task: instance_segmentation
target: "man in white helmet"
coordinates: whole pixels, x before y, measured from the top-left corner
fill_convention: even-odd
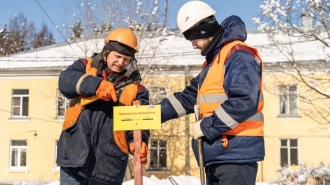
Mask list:
[[[200,109],[199,115],[201,119],[192,125],[193,136],[192,146],[197,162],[198,158],[197,139],[202,139],[202,145],[207,185],[255,185],[258,166],[257,162],[263,160],[265,156],[263,130],[264,120],[262,112],[263,106],[262,81],[262,64],[257,50],[244,44],[247,37],[246,29],[243,21],[238,16],[231,16],[227,18],[219,25],[214,15],[215,11],[208,5],[201,1],[189,1],[180,8],[177,18],[177,24],[184,37],[192,43],[193,48],[201,50],[201,55],[205,56],[206,60],[201,71],[182,92],[178,92],[165,99],[160,103],[162,112],[162,123],[194,112],[194,106],[198,105]]]

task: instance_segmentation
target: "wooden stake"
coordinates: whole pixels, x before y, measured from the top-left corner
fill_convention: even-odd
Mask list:
[[[204,172],[205,174],[204,167],[204,160],[203,151],[202,140],[200,137],[198,140],[197,138],[198,147],[199,161],[199,165],[200,175],[201,185],[205,185],[205,177]],[[200,107],[198,105],[194,105],[195,119],[196,122],[200,120],[201,119],[200,116]]]
[[[135,150],[134,155],[134,185],[143,185],[142,172],[142,166],[140,156],[139,157],[140,153],[142,140],[142,131],[140,130],[135,130],[133,131],[134,143]],[[133,102],[133,105],[139,105],[142,103],[138,100]]]
[[[201,185],[205,185],[205,181],[204,168],[204,159],[203,155],[202,140],[200,137],[197,141],[198,145],[199,160],[199,164],[200,174]]]

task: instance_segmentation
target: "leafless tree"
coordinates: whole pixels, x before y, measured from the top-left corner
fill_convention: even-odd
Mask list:
[[[0,43],[0,50],[1,54],[0,55],[6,55],[23,51],[29,49],[30,49],[29,41],[31,41],[33,37],[33,34],[35,30],[35,26],[33,22],[32,23],[28,23],[26,18],[24,14],[21,13],[11,18],[6,28],[7,33],[1,38]]]
[[[34,38],[31,43],[31,47],[33,48],[37,48],[49,45],[56,43],[55,42],[52,32],[50,31],[45,23],[42,23],[41,30],[34,34]]]
[[[258,26],[259,30],[267,33],[270,44],[264,47],[265,50],[278,52],[279,61],[275,61],[271,63],[265,64],[265,68],[268,73],[263,76],[273,75],[274,79],[279,74],[283,74],[282,77],[277,78],[275,83],[279,85],[286,85],[294,83],[300,87],[297,95],[301,103],[299,107],[301,114],[308,116],[315,121],[321,124],[330,124],[330,59],[330,21],[329,17],[330,13],[330,1],[326,0],[308,0],[304,1],[296,0],[265,0],[263,5],[260,6],[262,11],[261,16],[252,19]],[[280,91],[276,88],[265,88],[270,92],[276,94]]]
[[[90,1],[84,0],[75,0],[75,7],[66,8],[66,21],[63,25],[63,29],[71,38],[72,42],[85,41],[87,43],[79,48],[85,53],[87,58],[88,49],[90,45],[89,40],[97,38],[105,38],[109,31],[118,27],[127,27],[133,30],[138,36],[140,41],[143,38],[154,37],[170,33],[166,30],[168,0],[157,0],[153,1],[141,0],[136,1],[124,0],[94,0]],[[137,58],[141,55],[144,55],[140,48]],[[74,22],[73,26],[71,22]]]
[[[46,24],[42,24],[42,27],[40,31],[36,31],[36,27],[34,22],[28,22],[26,16],[22,13],[20,13],[9,20],[8,24],[4,24],[0,32],[0,55],[7,55],[24,51],[31,49],[48,45],[55,43],[52,33],[49,30]]]

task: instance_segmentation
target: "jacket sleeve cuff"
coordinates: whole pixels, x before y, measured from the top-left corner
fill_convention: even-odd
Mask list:
[[[147,146],[149,142],[150,132],[149,130],[143,130],[142,133],[142,142],[146,143]]]
[[[149,130],[142,130],[142,142],[144,142],[148,145],[149,142],[150,132]],[[126,140],[128,145],[132,142],[134,142],[133,133],[133,131],[126,131]]]
[[[216,137],[217,139],[217,137],[214,132],[218,132],[213,126],[212,128],[213,124],[213,120],[211,115],[210,117],[204,117],[201,123],[201,129],[204,135],[207,139],[207,140],[211,141],[215,139]]]
[[[146,143],[147,147],[148,146],[150,134],[150,131],[148,130],[142,130],[142,142]],[[133,131],[126,131],[126,141],[128,146],[128,148],[133,141],[134,143]],[[129,152],[132,156],[133,155],[135,154],[131,152],[129,148]]]

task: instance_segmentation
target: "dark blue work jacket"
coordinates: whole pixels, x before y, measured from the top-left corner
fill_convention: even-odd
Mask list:
[[[76,124],[72,127],[62,132],[58,141],[57,160],[56,162],[62,167],[72,167],[78,170],[87,177],[99,180],[109,184],[122,184],[128,162],[128,154],[123,153],[116,144],[113,137],[113,107],[118,105],[117,102],[98,100],[85,106],[78,119]],[[68,98],[73,98],[77,97],[81,94],[88,95],[95,95],[96,88],[101,81],[102,77],[87,76],[81,83],[79,88],[80,94],[77,91],[77,84],[79,80],[85,73],[85,65],[81,60],[77,60],[63,72],[61,72],[59,79],[59,89],[64,96]],[[137,96],[137,100],[141,100],[141,104],[145,105],[149,104],[149,95],[147,90],[141,85],[140,85]],[[149,131],[143,131],[142,137],[143,141],[148,142]],[[132,131],[126,131],[126,137],[128,143],[132,141]]]
[[[246,51],[238,50],[233,53],[229,58],[225,66],[224,87],[228,99],[221,105],[223,110],[234,120],[239,123],[245,121],[252,115],[256,114],[259,100],[260,90],[260,81],[262,74],[262,68],[252,55]],[[228,149],[223,146],[221,138],[224,132],[231,130],[214,112],[211,117],[205,117],[201,123],[201,129],[205,137],[203,137],[203,149],[205,165],[207,166],[216,163],[244,163],[255,162],[263,160],[265,155],[264,144],[264,138],[261,136],[228,136]],[[182,92],[178,92],[160,102],[162,114],[162,122],[189,114],[194,113],[194,107],[197,98],[198,86],[201,87],[214,58],[225,44],[236,40],[245,41],[247,36],[246,29],[243,21],[238,16],[230,16],[221,23],[221,27],[225,30],[223,33],[218,32],[213,38],[209,46],[202,52],[206,57],[207,64],[199,74],[191,80],[190,85],[185,88]],[[197,140],[192,139],[192,147],[195,154],[196,160],[198,160]]]

